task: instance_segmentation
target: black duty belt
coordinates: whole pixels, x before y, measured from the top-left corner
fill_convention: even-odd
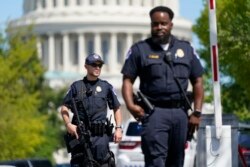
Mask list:
[[[155,107],[166,108],[180,108],[185,106],[185,101],[183,100],[168,100],[166,101],[151,101],[151,102]]]

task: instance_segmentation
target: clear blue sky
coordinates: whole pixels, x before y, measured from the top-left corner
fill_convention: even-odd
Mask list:
[[[0,30],[2,31],[7,21],[20,17],[22,14],[22,4],[23,0],[4,0],[0,7]],[[200,14],[200,12],[203,8],[203,0],[179,0],[180,6],[180,15],[187,19],[191,20],[194,23],[197,17],[198,18]],[[194,45],[197,45],[197,39],[194,39]]]

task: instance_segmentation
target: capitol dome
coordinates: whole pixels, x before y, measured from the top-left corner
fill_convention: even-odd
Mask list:
[[[89,54],[94,52],[103,56],[105,63],[102,71],[101,78],[106,79],[113,84],[116,88],[120,89],[122,80],[120,72],[128,49],[135,42],[147,38],[150,34],[150,26],[149,11],[155,6],[162,5],[169,6],[175,13],[173,33],[179,38],[191,41],[192,36],[191,29],[191,22],[179,16],[179,1],[177,0],[23,0],[23,13],[22,17],[12,21],[9,26],[14,27],[20,27],[34,24],[34,31],[37,35],[39,40],[37,44],[39,56],[43,64],[48,69],[45,76],[52,87],[62,86],[70,83],[77,79],[81,79],[85,75],[84,64],[85,57]]]

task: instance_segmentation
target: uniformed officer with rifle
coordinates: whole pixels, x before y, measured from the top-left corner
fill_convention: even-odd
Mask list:
[[[115,166],[114,155],[109,149],[109,142],[112,137],[115,143],[121,142],[122,136],[122,130],[121,126],[122,120],[120,105],[115,92],[111,84],[104,80],[98,78],[101,72],[101,69],[104,63],[100,55],[93,53],[88,56],[85,61],[85,67],[87,71],[87,75],[81,80],[76,81],[72,84],[63,101],[63,104],[61,108],[61,114],[65,124],[68,133],[65,138],[68,151],[71,152],[71,167],[111,167]],[[113,110],[116,124],[114,134],[112,134],[113,125],[107,117],[107,106]],[[71,122],[69,115],[70,110],[74,115]]]

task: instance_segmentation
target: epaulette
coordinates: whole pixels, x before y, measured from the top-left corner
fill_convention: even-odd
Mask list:
[[[104,80],[99,78],[99,82],[102,82],[108,85],[112,85],[106,80]]]
[[[192,44],[190,42],[186,40],[180,39],[175,38],[178,42],[183,43],[190,45]]]

